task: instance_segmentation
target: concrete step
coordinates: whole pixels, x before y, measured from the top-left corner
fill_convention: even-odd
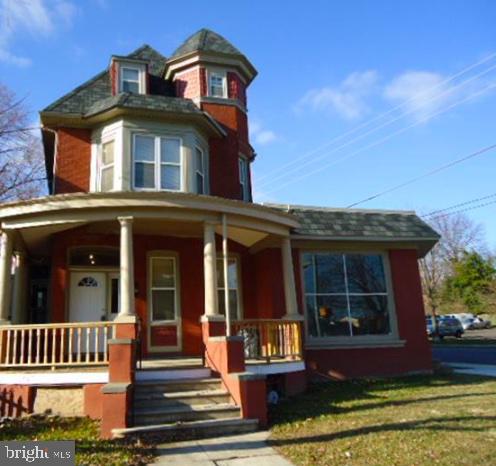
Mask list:
[[[228,435],[244,433],[256,431],[258,427],[258,420],[254,419],[240,419],[223,418],[219,419],[214,419],[173,423],[167,423],[132,427],[121,429],[112,429],[113,438],[123,438],[136,435],[164,433],[181,433],[182,437],[186,438],[203,437],[214,437],[220,435]]]
[[[165,380],[143,381],[137,381],[134,388],[135,394],[138,396],[154,393],[173,393],[190,391],[209,390],[216,390],[221,388],[221,383],[220,379],[210,378],[200,378],[196,379]]]
[[[181,406],[171,406],[149,407],[140,408],[135,406],[134,415],[134,421],[135,425],[139,426],[154,424],[161,424],[179,422],[226,418],[240,418],[240,408],[233,404],[208,404],[192,406],[185,405]]]
[[[165,393],[161,392],[137,393],[134,397],[134,404],[135,408],[140,408],[164,406],[168,406],[172,405],[179,406],[189,405],[190,406],[206,404],[227,404],[231,402],[231,398],[228,392],[219,388],[218,390],[199,390]]]

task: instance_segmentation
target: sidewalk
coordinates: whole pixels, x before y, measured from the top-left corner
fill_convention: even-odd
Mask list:
[[[154,465],[209,466],[245,466],[249,465],[264,466],[293,466],[290,462],[279,455],[273,448],[268,446],[266,442],[269,435],[269,431],[261,431],[252,433],[230,436],[162,444],[157,447],[158,456]]]
[[[450,363],[444,363],[454,370],[455,373],[458,373],[472,375],[479,375],[483,376],[496,377],[496,365],[479,364],[475,364],[459,363],[454,362]]]

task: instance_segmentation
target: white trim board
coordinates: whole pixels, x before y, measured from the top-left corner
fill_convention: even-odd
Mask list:
[[[104,384],[108,383],[108,371],[98,372],[59,372],[48,371],[43,373],[14,373],[0,374],[0,385],[35,385],[39,386],[62,385]]]
[[[246,364],[246,372],[255,374],[266,375],[286,373],[297,372],[306,370],[305,363],[306,362],[301,361],[297,362],[294,362],[266,364]]]

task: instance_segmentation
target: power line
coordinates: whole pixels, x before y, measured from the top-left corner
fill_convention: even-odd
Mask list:
[[[327,157],[329,155],[364,138],[364,137],[374,133],[383,128],[415,112],[415,110],[413,109],[402,114],[375,127],[335,148],[301,164],[271,179],[271,184],[277,180],[285,177],[293,172],[299,171],[303,167],[307,166]],[[496,68],[496,64],[450,88],[441,93],[434,96],[424,102],[424,104],[437,100],[447,94],[453,93],[457,89],[479,78],[483,75]],[[262,183],[261,187],[263,188],[267,183]]]
[[[487,86],[481,90],[455,102],[452,104],[436,112],[434,112],[421,119],[382,138],[370,144],[322,166],[314,170],[306,172],[300,176],[278,186],[264,193],[266,195],[277,191],[290,184],[322,171],[336,164],[349,159],[364,151],[377,146],[410,129],[424,123],[430,119],[443,113],[492,89],[496,87],[496,83],[492,83],[491,85]]]
[[[376,121],[379,120],[414,101],[423,95],[428,93],[435,89],[452,81],[458,77],[479,66],[493,59],[496,55],[496,53],[493,53],[485,58],[461,70],[457,73],[451,76],[431,87],[413,96],[397,106],[381,114],[334,138],[330,141],[307,153],[261,176],[258,181],[262,180],[269,177],[273,178],[272,174],[282,171],[286,168],[296,164],[301,160],[305,159],[327,147],[349,135],[354,133]],[[386,123],[389,124],[406,115],[403,115]],[[463,85],[479,76],[478,74],[476,77],[463,82],[462,85]],[[481,74],[484,74],[494,68],[493,66]],[[384,125],[383,125],[376,129],[381,129]]]
[[[430,220],[435,219],[446,217],[451,215],[465,212],[477,209],[488,206],[494,204],[496,204],[496,200],[494,200],[489,202],[483,203],[463,209],[458,210],[451,212],[446,213],[439,215],[433,216],[429,218]]]
[[[474,199],[457,204],[441,209],[433,211],[427,214],[420,216],[423,218],[427,218],[431,217],[436,216],[450,210],[461,207],[478,202],[492,198],[496,197],[496,193],[494,193],[486,196]]]
[[[392,192],[409,185],[420,180],[438,173],[454,166],[465,161],[485,153],[496,148],[496,143],[478,150],[460,158],[454,160],[448,163],[431,170],[423,174],[410,179],[406,181],[356,202],[349,205],[345,208],[351,208],[364,203],[372,200],[384,195]]]

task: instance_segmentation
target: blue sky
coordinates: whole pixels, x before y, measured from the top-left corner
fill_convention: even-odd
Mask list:
[[[251,60],[260,73],[249,89],[249,113],[253,143],[259,156],[253,166],[256,200],[343,207],[496,142],[496,50],[496,3],[491,1],[361,1],[323,2],[253,1],[241,3],[193,1],[185,2],[93,0],[0,0],[0,81],[25,98],[34,113],[106,67],[111,54],[125,54],[147,42],[167,56],[190,34],[205,26],[225,36]],[[427,212],[495,193],[496,151],[492,151],[359,206],[365,208],[410,209]],[[496,246],[496,204],[467,212],[473,219],[484,224],[490,245]]]

